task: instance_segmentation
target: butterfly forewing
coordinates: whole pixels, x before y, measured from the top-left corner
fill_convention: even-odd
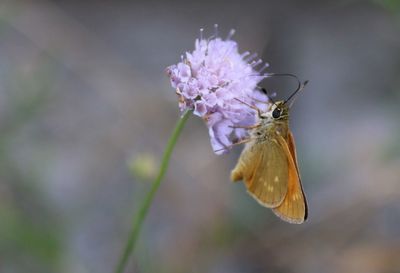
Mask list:
[[[296,146],[295,147],[294,137],[291,131],[289,129],[288,133],[288,137],[287,142],[286,140],[290,153],[291,157],[292,157],[295,164],[295,165],[297,172],[299,175],[300,177],[299,171],[297,159]]]
[[[235,168],[232,172],[231,177],[233,181],[243,180],[250,195],[252,195],[258,202],[264,206],[272,208],[279,206],[285,198],[288,188],[288,177],[289,173],[288,168],[288,161],[284,152],[280,144],[273,138],[268,138],[266,139],[258,139],[247,144],[241,155],[239,160]]]
[[[296,158],[296,154],[293,136],[289,133],[288,139],[287,143],[280,135],[277,140],[281,145],[288,159],[288,188],[287,193],[281,205],[273,209],[274,213],[282,219],[291,223],[295,223],[299,224],[304,222],[307,217],[307,205],[306,201],[305,196],[302,189],[300,177],[298,171]]]

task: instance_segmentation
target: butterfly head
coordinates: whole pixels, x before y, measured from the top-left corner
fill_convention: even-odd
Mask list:
[[[271,115],[271,117],[275,120],[287,120],[289,116],[289,108],[285,101],[276,101],[272,106],[270,111]]]

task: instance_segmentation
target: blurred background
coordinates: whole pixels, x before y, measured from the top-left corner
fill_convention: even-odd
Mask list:
[[[269,210],[262,207],[247,194],[243,184],[230,183],[229,175],[242,149],[238,146],[229,155],[217,156],[212,152],[205,124],[196,117],[190,118],[174,152],[169,170],[147,218],[139,244],[126,272],[208,272],[212,273],[267,272],[364,272],[400,272],[400,0],[291,1],[135,1],[126,2],[76,1],[4,1],[0,1],[0,272],[112,273],[125,244],[133,217],[156,172],[165,144],[179,115],[176,97],[164,72],[165,67],[178,62],[185,51],[192,50],[200,28],[204,26],[206,35],[213,35],[213,23],[218,23],[222,38],[233,28],[241,51],[258,52],[263,59],[271,64],[270,72],[293,73],[311,82],[298,97],[292,110],[291,127],[296,137],[300,169],[309,204],[309,219],[304,225],[291,225],[281,221]],[[295,89],[296,83],[289,79],[275,79],[262,82],[264,87],[278,91],[277,98],[284,98]]]

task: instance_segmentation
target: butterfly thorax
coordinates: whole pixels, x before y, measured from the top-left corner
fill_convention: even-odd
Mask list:
[[[287,139],[288,133],[288,121],[273,121],[261,120],[260,122],[260,126],[254,129],[251,134],[253,138],[258,139],[256,140],[263,141],[271,138],[275,138],[276,134],[282,135],[281,136],[285,139]]]

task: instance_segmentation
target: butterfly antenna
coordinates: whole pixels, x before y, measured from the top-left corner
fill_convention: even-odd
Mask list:
[[[261,90],[268,98],[275,106],[276,104],[275,102],[270,95],[268,94],[267,90],[263,87],[259,88],[259,90]]]
[[[308,82],[309,81],[306,81],[302,83],[298,77],[296,75],[288,73],[269,73],[265,75],[269,78],[272,77],[289,77],[293,78],[297,81],[298,85],[296,89],[284,102],[285,103],[286,103],[295,96],[297,92],[298,92],[304,88]],[[267,92],[265,88],[261,88],[261,89],[268,97],[271,101],[275,104],[274,100],[269,96],[268,96]]]
[[[296,75],[288,73],[268,73],[268,77],[291,77],[293,78],[297,81],[298,85],[296,89],[292,94],[286,101],[285,99],[285,103],[295,94],[298,92],[302,85],[301,81],[299,79]]]
[[[304,81],[303,83],[299,82],[299,85],[297,89],[286,99],[284,103],[286,104],[291,99],[300,91],[308,84],[308,80]]]

